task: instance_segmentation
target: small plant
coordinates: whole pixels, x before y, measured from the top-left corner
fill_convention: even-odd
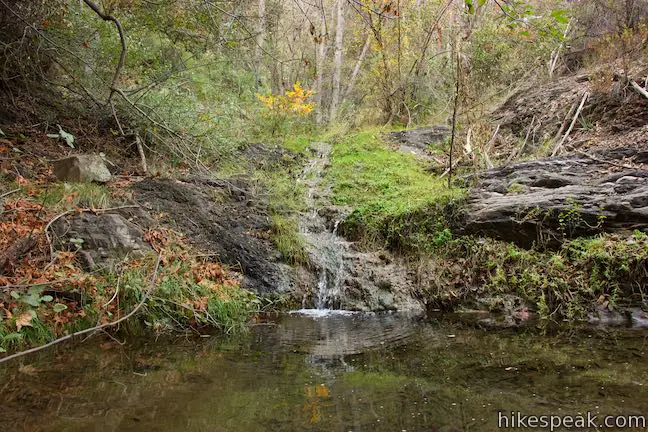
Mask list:
[[[267,95],[256,94],[258,100],[260,100],[267,110],[267,116],[270,120],[272,128],[272,135],[282,129],[287,121],[291,117],[296,117],[305,116],[312,112],[314,108],[314,104],[307,101],[314,95],[314,91],[304,89],[300,82],[296,82],[293,86],[292,90],[287,91],[282,95],[275,95],[271,94]]]
[[[514,194],[520,193],[524,192],[525,188],[524,185],[523,185],[519,183],[515,182],[508,186],[507,193]]]
[[[568,207],[558,214],[559,228],[564,237],[572,237],[577,229],[583,222],[581,211],[582,205],[570,199],[567,201]]]

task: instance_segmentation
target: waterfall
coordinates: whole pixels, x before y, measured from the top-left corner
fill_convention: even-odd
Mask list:
[[[344,292],[343,288],[346,271],[345,257],[349,244],[345,239],[337,235],[339,221],[335,223],[332,230],[327,229],[326,220],[318,214],[317,197],[320,190],[325,169],[329,163],[331,148],[328,144],[314,142],[311,148],[314,153],[314,157],[304,170],[301,178],[307,185],[306,201],[308,210],[302,218],[300,230],[307,242],[307,248],[312,265],[318,272],[317,292],[313,294],[313,306],[320,310],[339,309],[342,303]]]

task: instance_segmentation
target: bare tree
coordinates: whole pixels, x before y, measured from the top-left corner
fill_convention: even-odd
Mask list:
[[[328,35],[326,15],[326,11],[324,7],[323,0],[320,4],[321,18],[320,29],[318,33],[313,25],[311,28],[311,34],[315,43],[316,69],[315,85],[316,121],[317,124],[322,124],[324,120],[324,113],[323,104],[324,100],[323,95],[323,90],[324,68],[327,52],[327,43]]]
[[[371,43],[372,36],[371,33],[368,33],[364,44],[360,54],[356,62],[347,87],[344,96],[345,98],[349,96],[353,90],[359,73],[363,62],[369,50]]]
[[[346,2],[345,0],[337,0],[335,5],[336,15],[336,28],[334,48],[334,66],[332,86],[332,92],[329,116],[329,121],[334,121],[337,114],[340,98],[340,87],[343,59],[343,41],[345,25],[345,19],[344,15]]]

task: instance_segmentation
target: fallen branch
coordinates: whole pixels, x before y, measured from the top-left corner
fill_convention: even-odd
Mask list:
[[[634,81],[630,81],[631,86],[639,93],[646,98],[648,98],[648,91],[647,91],[636,82]]]
[[[464,156],[462,155],[452,164],[452,168],[448,168],[439,176],[439,180],[440,179],[444,177],[450,173],[451,169],[453,169],[457,167],[462,161]]]
[[[135,315],[142,307],[148,299],[155,285],[155,281],[157,277],[162,256],[159,252],[156,262],[153,273],[151,277],[147,291],[142,299],[128,314],[117,320],[73,333],[50,342],[44,345],[23,351],[4,357],[0,359],[0,364],[33,353],[40,351],[75,337],[94,332],[103,330],[110,327],[113,327],[125,321]]]
[[[141,163],[144,174],[146,174],[148,170],[147,166],[147,162],[146,159],[141,140],[138,134],[136,134],[135,137],[135,141],[137,148],[141,161]]]
[[[575,101],[570,108],[561,125],[553,140],[556,141],[561,137],[563,133],[574,113],[578,105],[578,101]]]
[[[589,96],[589,92],[585,92],[579,106],[567,131],[560,142],[555,146],[553,150],[551,155],[552,157],[556,155],[572,131],[581,112],[583,108],[585,103]]]

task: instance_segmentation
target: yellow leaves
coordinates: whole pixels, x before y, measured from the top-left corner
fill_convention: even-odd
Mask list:
[[[256,96],[268,109],[274,113],[288,114],[305,115],[313,111],[314,107],[314,103],[309,103],[307,100],[315,94],[313,90],[305,90],[299,81],[293,84],[292,90],[287,90],[284,95],[273,95],[271,94],[266,96],[258,94]]]
[[[18,316],[15,323],[18,333],[24,327],[33,327],[32,322],[32,320],[34,316],[33,312],[25,312]]]
[[[324,384],[313,386],[309,386],[305,388],[306,402],[305,400],[304,409],[310,418],[310,423],[313,424],[319,423],[321,419],[321,400],[331,397],[328,387]]]

